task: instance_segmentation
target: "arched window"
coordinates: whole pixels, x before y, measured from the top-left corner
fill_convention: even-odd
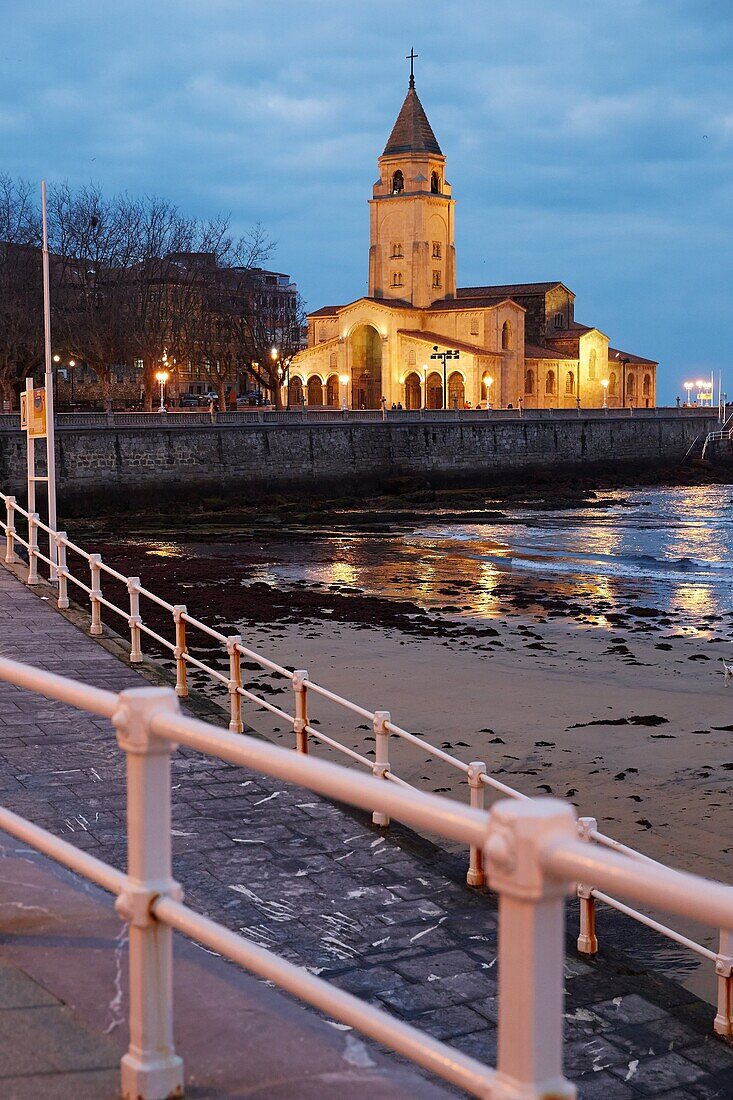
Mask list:
[[[329,366],[332,371],[335,371],[337,368],[337,352],[331,352],[329,359]]]
[[[527,369],[525,376],[525,394],[530,395],[534,394],[535,379],[533,370]]]
[[[392,182],[392,194],[398,194],[404,190],[404,179],[403,172],[398,169],[393,173]]]
[[[548,370],[546,377],[545,391],[547,395],[551,395],[555,394],[556,384],[555,374],[554,370]]]
[[[291,405],[299,406],[303,406],[303,386],[301,378],[297,376],[293,376],[290,380],[289,385],[289,401]]]
[[[609,378],[609,384],[608,388],[610,396],[617,396],[617,376],[615,372],[611,372]]]
[[[644,375],[643,382],[643,397],[651,397],[651,375],[647,373]]]
[[[408,374],[405,380],[405,408],[409,410],[421,409],[422,399],[422,393],[421,380],[416,371]]]
[[[479,336],[479,319],[478,315],[473,314],[470,319],[470,335]]]
[[[505,321],[502,326],[501,337],[501,344],[502,350],[510,350],[513,346],[513,335],[511,323],[509,321]]]
[[[330,407],[338,407],[339,403],[339,379],[338,375],[334,374],[327,379],[326,394],[326,404]]]
[[[597,359],[596,350],[592,349],[589,355],[588,376],[590,380],[595,380],[596,376],[596,367]]]
[[[392,287],[403,287],[403,278],[401,272],[393,272],[392,279],[391,283]]]
[[[440,177],[437,171],[433,171],[431,174],[431,193],[440,193]]]
[[[464,380],[462,376],[459,372],[453,372],[448,379],[448,406],[452,409],[459,409],[464,407],[465,403],[465,391]]]
[[[436,372],[432,372],[427,378],[426,395],[426,408],[431,409],[443,409],[443,395],[442,376]]]
[[[403,258],[403,247],[402,243],[398,242],[393,242],[392,247],[391,258]]]
[[[566,395],[573,395],[575,391],[575,377],[573,371],[568,371],[566,375],[566,382],[565,391]]]
[[[408,356],[408,366],[414,367],[416,363],[416,353],[414,349],[409,351]]]
[[[309,406],[318,406],[323,405],[323,386],[321,378],[317,375],[309,378],[307,385],[307,398]]]
[[[626,389],[628,398],[633,398],[635,395],[635,376],[630,372],[627,377],[627,385]]]

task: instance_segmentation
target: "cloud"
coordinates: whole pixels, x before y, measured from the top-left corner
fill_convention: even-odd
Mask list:
[[[447,158],[456,204],[459,277],[466,283],[561,277],[578,293],[578,315],[608,330],[617,344],[663,359],[671,397],[691,355],[702,369],[726,358],[726,294],[733,272],[729,243],[733,200],[733,72],[733,8],[716,0],[559,0],[550,8],[541,0],[525,0],[508,6],[495,0],[465,0],[459,5],[368,5],[352,0],[320,0],[318,6],[287,0],[264,6],[251,0],[129,0],[116,6],[89,0],[35,0],[5,20],[0,57],[0,126],[3,170],[35,179],[97,180],[105,189],[164,193],[194,215],[230,212],[240,230],[261,219],[280,244],[274,264],[294,274],[311,306],[350,298],[365,289],[369,199],[378,157],[405,94],[409,46],[416,48],[418,90]]]

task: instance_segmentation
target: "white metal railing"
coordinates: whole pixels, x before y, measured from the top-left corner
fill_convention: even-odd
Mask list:
[[[342,767],[215,727],[181,714],[172,689],[148,687],[112,693],[0,657],[0,680],[111,720],[127,762],[128,869],[126,874],[5,809],[0,809],[0,828],[118,896],[114,907],[129,924],[130,1046],[121,1063],[123,1097],[155,1100],[179,1094],[183,1087],[183,1062],[174,1049],[172,1018],[172,929],[181,932],[401,1054],[472,1095],[497,1100],[547,1097],[573,1099],[577,1091],[562,1075],[562,1043],[565,897],[578,881],[597,883],[597,888],[688,917],[713,923],[733,939],[733,890],[727,886],[591,843],[588,835],[579,837],[573,807],[556,799],[498,801],[489,813],[413,789],[397,788]],[[483,852],[491,886],[499,894],[499,968],[498,1063],[495,1070],[286,961],[186,906],[171,867],[171,754],[179,745],[293,784],[471,846]],[[730,1023],[730,983],[727,1006]]]
[[[0,519],[0,529],[5,532],[5,563],[16,563],[16,545],[26,548],[29,560],[26,584],[39,583],[38,562],[45,563],[58,586],[57,607],[69,608],[69,583],[84,593],[90,604],[90,635],[101,635],[103,607],[126,622],[130,638],[129,662],[141,663],[143,635],[154,643],[175,662],[175,693],[180,699],[188,696],[188,671],[193,668],[218,684],[228,695],[229,731],[243,733],[242,700],[273,714],[292,728],[297,752],[307,756],[312,743],[320,744],[369,770],[374,778],[401,789],[414,789],[391,769],[390,742],[392,737],[420,749],[457,772],[465,780],[469,806],[482,811],[487,789],[522,803],[531,801],[527,795],[492,776],[484,760],[466,762],[392,721],[390,711],[368,709],[311,680],[306,669],[291,670],[244,645],[240,635],[226,636],[190,614],[184,604],[172,604],[144,587],[138,577],[127,577],[104,562],[99,554],[89,553],[71,541],[64,531],[53,531],[36,516],[21,507],[13,497],[0,493],[6,509],[6,520]],[[585,881],[578,886],[579,912],[578,950],[585,954],[597,954],[596,901],[614,908],[715,965],[718,985],[718,1009],[714,1029],[723,1035],[733,1035],[733,941],[719,929],[717,952],[599,891],[597,883]],[[309,718],[309,697],[320,697],[354,716],[371,722],[375,740],[374,761],[316,727]],[[293,693],[292,715],[245,686],[242,674],[243,658],[289,682]],[[581,837],[597,845],[653,866],[660,866],[656,861],[600,832],[594,817],[581,817],[578,826]],[[229,665],[226,674],[190,652],[191,630],[220,645]],[[141,598],[171,617],[173,641],[153,629],[141,615]],[[478,887],[486,884],[484,857],[479,845],[471,844],[466,880],[469,886]],[[102,576],[107,576],[127,589],[127,606],[121,607],[102,593]],[[75,575],[69,564],[69,553],[79,556],[89,570],[88,582]],[[56,563],[38,547],[38,531],[45,532],[56,551]],[[372,813],[374,824],[387,828],[390,816],[375,808]],[[17,515],[27,520],[27,538],[21,537],[16,526]]]

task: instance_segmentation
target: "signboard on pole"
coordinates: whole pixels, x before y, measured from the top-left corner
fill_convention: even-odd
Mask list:
[[[31,438],[42,438],[47,436],[47,417],[46,394],[45,388],[39,387],[21,394],[21,428],[27,431]]]

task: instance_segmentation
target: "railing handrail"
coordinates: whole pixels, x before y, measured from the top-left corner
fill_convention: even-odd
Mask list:
[[[7,810],[0,808],[1,828],[117,895],[116,910],[129,924],[131,1054],[122,1058],[123,1091],[149,1100],[182,1088],[183,1068],[172,1043],[172,929],[183,932],[477,1096],[506,1100],[519,1094],[573,1096],[575,1092],[562,1076],[563,899],[575,882],[591,880],[624,895],[694,919],[706,915],[733,937],[733,888],[709,880],[609,851],[576,836],[575,817],[570,805],[555,799],[500,802],[490,811],[476,811],[434,794],[392,787],[373,778],[252,738],[244,738],[180,713],[175,695],[170,689],[142,688],[114,693],[0,657],[0,680],[113,720],[120,746],[128,755],[128,818],[137,824],[129,834],[127,875]],[[170,754],[180,745],[365,809],[371,808],[447,837],[480,844],[488,859],[492,884],[502,897],[499,913],[499,1072],[344,992],[182,904],[178,885],[172,878],[170,838]],[[730,972],[727,991],[730,1011]]]
[[[187,612],[186,606],[173,604],[144,587],[139,579],[125,576],[71,541],[64,532],[55,531],[4,493],[0,494],[8,509],[8,522],[0,521],[0,526],[6,533],[7,546],[6,561],[12,560],[15,542],[27,548],[30,562],[29,581],[39,559],[53,572],[56,563],[37,548],[37,530],[43,531],[55,542],[58,554],[59,607],[69,606],[65,588],[68,580],[89,597],[92,610],[91,634],[102,634],[101,609],[105,607],[128,622],[131,635],[130,661],[141,660],[140,636],[145,635],[171,654],[176,660],[176,690],[179,697],[187,695],[187,667],[198,669],[227,690],[230,703],[230,731],[242,733],[241,703],[244,699],[292,726],[299,752],[307,754],[309,739],[325,745],[363,767],[370,768],[374,777],[394,787],[415,789],[392,771],[389,761],[389,736],[395,736],[429,753],[467,778],[471,807],[482,808],[487,787],[518,802],[530,802],[529,796],[492,776],[483,761],[467,763],[393,722],[388,712],[368,709],[311,680],[306,672],[292,671],[243,644],[240,637],[228,637]],[[306,695],[312,693],[373,724],[376,736],[377,752],[374,762],[316,728],[308,721]],[[616,908],[704,958],[727,958],[727,948],[715,953],[643,913],[631,909],[603,894],[592,881],[579,895],[581,932],[578,941],[580,951],[596,952],[595,899]],[[249,659],[292,683],[296,704],[295,716],[246,688],[241,681],[241,658]],[[227,675],[187,651],[186,623],[226,649],[231,661]],[[140,614],[139,601],[142,596],[172,615],[176,624],[176,645],[145,624]],[[664,866],[598,831],[593,818],[582,818],[583,837],[607,848],[655,866]],[[127,586],[130,597],[130,609],[121,608],[103,596],[99,586],[103,572]],[[468,885],[479,886],[485,882],[485,869],[480,844],[471,840]],[[74,575],[66,563],[66,550],[71,550],[89,563],[91,578],[89,585]],[[29,539],[21,538],[11,520],[17,512],[28,519]],[[388,825],[389,815],[375,808],[373,812],[375,824]]]

